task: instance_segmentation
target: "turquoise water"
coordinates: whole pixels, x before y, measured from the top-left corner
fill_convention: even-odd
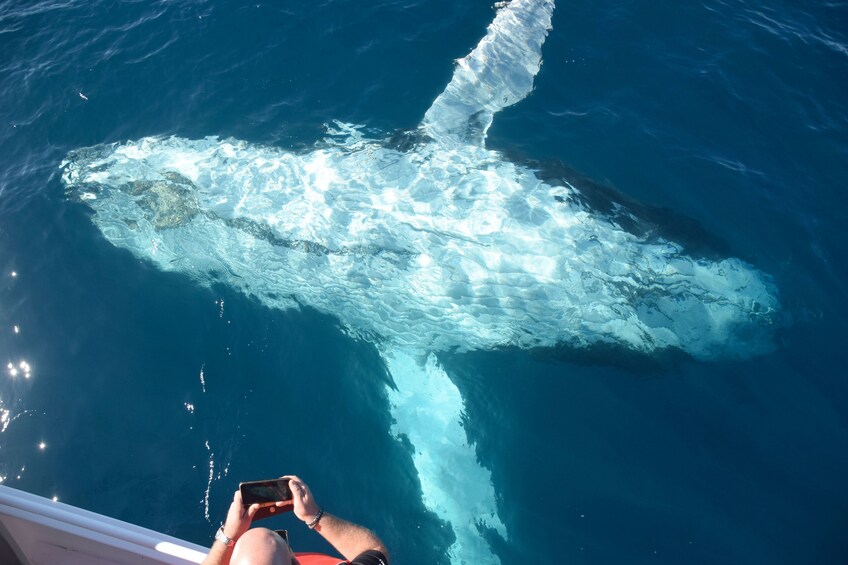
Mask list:
[[[562,257],[555,284],[574,272],[604,274],[654,255],[657,238],[682,244],[682,255],[726,273],[727,260],[767,286],[771,314],[707,340],[703,323],[669,347],[662,332],[641,343],[590,324],[611,294],[572,284],[559,294],[577,313],[566,317],[550,286],[526,299],[528,286],[504,275],[501,286],[466,284],[483,305],[488,300],[527,300],[505,322],[533,339],[504,338],[493,311],[474,311],[472,331],[454,329],[440,309],[431,334],[410,324],[407,336],[388,317],[367,321],[411,284],[366,253],[351,255],[375,289],[359,300],[352,285],[335,294],[311,263],[279,279],[243,260],[215,263],[211,277],[187,263],[215,256],[228,231],[206,239],[171,228],[155,256],[114,240],[91,205],[66,196],[59,163],[80,148],[157,136],[235,138],[248,144],[237,168],[265,150],[302,159],[328,147],[327,125],[355,123],[385,164],[398,162],[381,148],[438,162],[419,138],[396,134],[416,127],[451,79],[455,61],[477,46],[496,14],[486,2],[295,3],[5,3],[0,5],[0,156],[0,359],[6,368],[0,389],[0,473],[3,483],[207,544],[238,481],[295,472],[309,482],[326,508],[376,529],[401,563],[449,562],[458,542],[472,543],[479,562],[571,561],[586,562],[841,562],[848,553],[842,533],[848,512],[848,434],[843,318],[847,296],[844,278],[846,72],[845,4],[709,3],[658,8],[634,3],[558,3],[530,96],[496,113],[485,146],[500,153],[491,158],[547,180],[543,190],[521,192],[508,209],[515,220],[526,202],[530,210],[520,230],[495,229],[487,243],[509,257],[532,257],[522,274],[549,257]],[[453,232],[425,248],[437,261],[419,264],[426,276],[451,259],[439,249],[462,249],[448,201],[430,198],[427,210],[399,222],[451,219]],[[574,264],[567,232],[550,232],[541,218],[570,218],[585,210],[593,261]],[[665,313],[673,321],[690,320],[685,300],[703,287],[683,281],[657,295],[674,297]],[[625,203],[638,219],[635,226],[610,229],[608,198]],[[584,207],[563,209],[551,195],[566,181],[579,188]],[[327,549],[316,535],[291,527],[297,549]],[[364,203],[382,188],[363,181],[343,196]],[[309,222],[311,241],[333,251],[331,235]],[[463,535],[461,520],[478,515],[490,528]],[[431,366],[405,356],[412,340],[415,351],[435,351]],[[175,238],[183,253],[164,259],[166,237]],[[412,242],[382,240],[382,250],[407,250]],[[439,452],[441,437],[473,445]],[[440,429],[418,413],[448,417],[449,425]],[[736,286],[722,300],[749,296],[749,287]],[[393,211],[378,221],[383,233],[392,233]],[[642,292],[658,279],[660,269],[640,280]],[[379,170],[368,160],[353,172]]]

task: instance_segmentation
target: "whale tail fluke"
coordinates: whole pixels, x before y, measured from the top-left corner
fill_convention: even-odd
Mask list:
[[[467,56],[458,60],[452,79],[443,92],[439,95],[425,114],[421,127],[430,137],[442,142],[466,143],[482,145],[495,113],[522,100],[532,91],[534,78],[541,66],[541,49],[551,25],[554,0],[512,0],[502,6],[487,30],[487,34]]]

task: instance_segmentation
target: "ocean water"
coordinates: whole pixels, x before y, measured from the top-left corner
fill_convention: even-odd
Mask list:
[[[683,2],[668,7],[636,2],[557,2],[530,96],[496,113],[484,145],[512,164],[600,188],[584,191],[591,209],[612,189],[661,231],[697,255],[737,258],[771,285],[778,305],[755,348],[747,333],[723,335],[702,355],[698,333],[685,346],[654,350],[614,340],[559,339],[532,347],[477,338],[486,327],[436,346],[429,366],[404,373],[406,357],[356,324],[388,295],[351,317],[322,291],[292,305],[245,293],[260,276],[239,283],[239,262],[224,275],[200,280],[175,261],[166,264],[109,240],[89,205],[67,196],[60,165],[75,150],[155,136],[191,141],[213,136],[300,157],[327,147],[328,129],[354,123],[375,146],[404,147],[398,132],[415,130],[454,74],[454,63],[477,46],[496,14],[489,2],[376,2],[0,2],[0,477],[3,483],[208,545],[238,482],[293,472],[307,480],[326,509],[378,531],[398,563],[458,563],[456,541],[467,539],[456,517],[479,516],[477,562],[694,563],[842,563],[848,556],[848,391],[843,320],[848,311],[845,241],[848,127],[848,4],[841,2]],[[325,542],[287,517],[277,519],[299,550],[328,550]],[[598,231],[597,243],[613,255],[623,248],[616,232]],[[438,429],[426,417],[438,405],[448,411],[449,424]],[[464,451],[438,452],[441,437],[467,441]],[[530,301],[530,318],[545,319],[548,302]],[[598,298],[585,293],[576,307],[591,311]]]

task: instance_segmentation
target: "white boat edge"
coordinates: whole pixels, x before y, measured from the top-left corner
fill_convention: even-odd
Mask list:
[[[131,564],[142,563],[146,564],[157,563],[181,565],[188,563],[201,563],[207,553],[207,548],[129,523],[9,487],[0,485],[0,562],[10,565],[63,565],[117,563]]]

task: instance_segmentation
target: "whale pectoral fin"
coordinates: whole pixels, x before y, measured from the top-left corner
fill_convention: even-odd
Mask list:
[[[451,81],[425,114],[421,127],[429,136],[439,141],[482,145],[495,113],[522,100],[532,91],[534,78],[541,66],[541,48],[550,29],[554,0],[512,0],[500,9],[487,30],[487,34],[469,54],[458,61]]]
[[[425,506],[452,527],[456,539],[448,551],[453,563],[499,563],[483,534],[486,529],[493,530],[506,539],[506,529],[498,516],[496,499],[490,471],[479,463],[474,445],[469,442],[462,424],[464,405],[460,392],[439,363],[435,353],[384,346],[380,346],[380,353],[397,388],[386,388],[394,420],[392,431],[397,438],[405,437],[414,447],[413,462],[418,472]]]

